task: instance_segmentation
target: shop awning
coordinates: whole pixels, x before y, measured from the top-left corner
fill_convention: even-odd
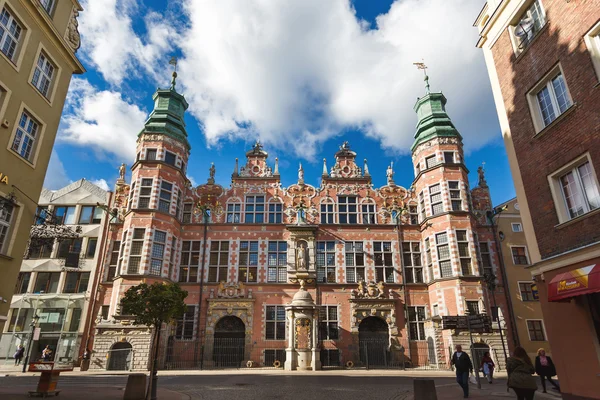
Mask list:
[[[548,301],[557,301],[576,296],[598,292],[600,292],[600,263],[572,270],[555,276],[550,283],[548,289]]]

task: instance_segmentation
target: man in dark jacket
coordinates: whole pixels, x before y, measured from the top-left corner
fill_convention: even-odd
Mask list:
[[[468,398],[469,394],[469,372],[473,373],[473,366],[470,358],[468,354],[462,351],[462,346],[457,344],[456,350],[451,359],[451,365],[455,367],[456,373],[456,379],[458,384],[463,388],[464,398]]]

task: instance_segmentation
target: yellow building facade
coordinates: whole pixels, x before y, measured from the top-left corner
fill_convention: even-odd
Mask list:
[[[75,54],[80,45],[80,39],[77,27],[77,16],[82,9],[77,0],[0,0],[0,269],[2,276],[0,283],[0,330],[3,330],[22,260],[37,207],[36,201],[40,196],[66,96],[72,75],[86,72]]]

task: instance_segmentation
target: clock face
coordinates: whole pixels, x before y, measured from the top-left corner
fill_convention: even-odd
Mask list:
[[[516,210],[520,210],[519,204],[517,203],[515,203],[514,207]]]

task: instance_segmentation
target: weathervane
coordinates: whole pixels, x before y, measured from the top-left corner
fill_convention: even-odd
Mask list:
[[[170,65],[173,65],[174,69],[172,75],[171,89],[175,89],[177,74],[176,69],[177,71],[177,58],[174,56],[172,56],[169,62]]]
[[[415,65],[418,69],[423,70],[424,74],[424,80],[426,84],[426,91],[428,95],[430,92],[429,78],[426,71],[427,69],[427,67],[425,63],[423,62],[416,62],[412,64]]]

